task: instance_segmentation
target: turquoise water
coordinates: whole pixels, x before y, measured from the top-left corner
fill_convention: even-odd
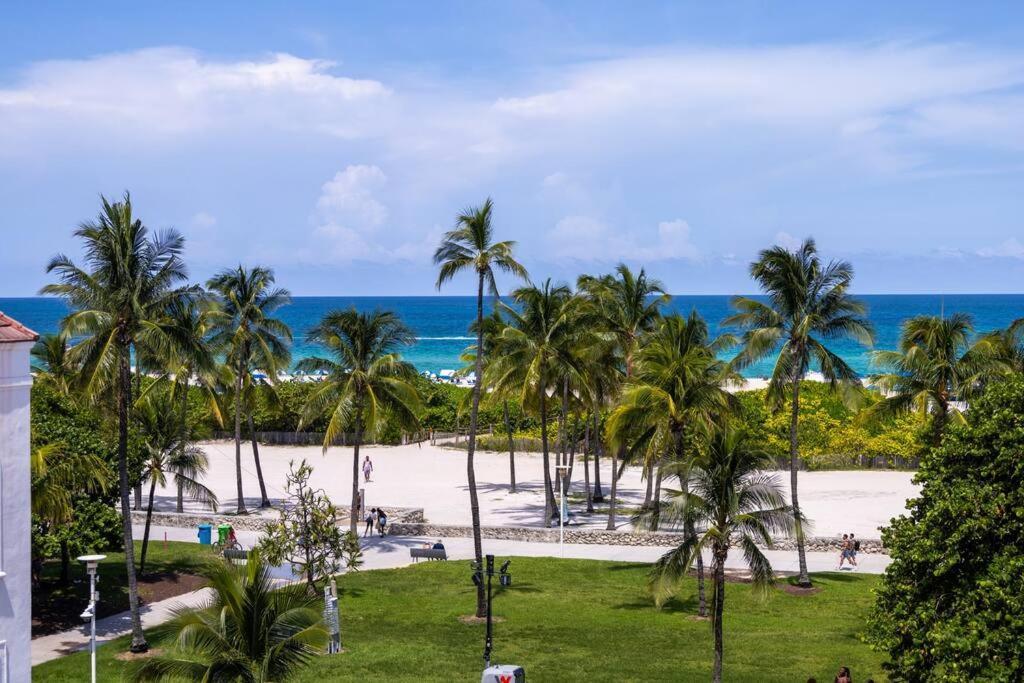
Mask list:
[[[459,355],[472,340],[467,331],[475,312],[475,298],[431,296],[427,297],[296,297],[292,304],[280,310],[280,316],[295,332],[294,355],[295,359],[316,354],[316,348],[305,342],[305,334],[328,310],[355,305],[359,310],[388,309],[396,312],[415,333],[418,340],[403,355],[421,370],[437,371],[459,367]],[[869,316],[876,329],[876,348],[894,348],[898,339],[900,326],[904,320],[915,315],[960,311],[971,314],[979,332],[1004,327],[1017,318],[1024,317],[1024,294],[1006,295],[869,295],[861,297],[869,307]],[[61,300],[41,298],[0,298],[0,310],[40,333],[55,332],[66,309]],[[713,330],[720,330],[719,322],[730,314],[729,296],[677,296],[668,307],[687,314],[693,307],[706,319]],[[869,369],[868,350],[852,342],[833,342],[830,346],[859,372],[866,373]],[[747,376],[762,376],[768,374],[771,364],[766,361],[747,369]]]

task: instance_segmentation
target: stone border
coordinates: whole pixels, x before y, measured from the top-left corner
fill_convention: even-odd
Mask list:
[[[267,525],[277,520],[278,516],[277,511],[263,511],[249,515],[216,514],[211,512],[190,512],[182,513],[153,511],[151,523],[155,526],[164,526],[180,528],[195,528],[200,524],[211,524],[215,526],[222,523],[231,524],[236,530],[263,531]],[[414,525],[424,523],[423,510],[419,508],[384,507],[388,514],[390,528],[391,522]],[[145,525],[146,515],[145,511],[132,511],[131,518],[133,524]],[[349,507],[339,507],[337,520],[347,523],[349,512]]]
[[[675,532],[652,532],[612,531],[567,527],[564,531],[564,542],[572,544],[584,544],[663,547],[678,545],[683,541],[683,534]],[[481,537],[498,540],[557,543],[559,539],[558,528],[515,527],[511,526],[481,526]],[[388,526],[392,535],[427,537],[468,537],[472,535],[472,528],[468,526],[397,522]],[[807,537],[805,548],[809,551],[839,552],[840,540],[832,537]],[[861,553],[876,554],[886,552],[880,539],[861,539]],[[779,550],[796,550],[796,540],[783,538],[774,540],[772,548]]]

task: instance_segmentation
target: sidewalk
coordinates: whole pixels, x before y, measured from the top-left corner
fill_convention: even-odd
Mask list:
[[[412,563],[408,550],[438,539],[395,536],[365,538],[362,570],[404,567]],[[656,547],[566,544],[563,549],[565,558],[649,563],[661,556],[667,548]],[[87,626],[83,628],[36,638],[32,642],[32,666],[88,647],[89,635]],[[560,557],[558,543],[527,542],[483,539],[483,553],[504,557]],[[204,589],[142,607],[143,628],[151,628],[169,619],[173,608],[179,606],[191,607],[200,605],[208,597]],[[127,611],[97,621],[97,643],[104,643],[130,632],[130,617]],[[473,558],[473,543],[471,538],[442,538],[450,560],[463,561]],[[795,573],[799,567],[795,551],[769,551],[764,552],[778,573]],[[175,527],[152,527],[151,534],[153,540],[166,538],[172,541],[197,542],[195,530]],[[809,552],[807,556],[808,569],[812,572],[834,571],[838,560],[837,553]],[[881,574],[891,559],[886,555],[860,554],[858,573]],[[259,533],[241,530],[235,533],[243,547],[250,548],[257,542]],[[726,565],[728,569],[744,569],[741,552],[732,550]],[[141,526],[133,530],[141,538]]]

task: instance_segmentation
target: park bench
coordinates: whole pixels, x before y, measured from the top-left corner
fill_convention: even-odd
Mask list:
[[[237,564],[243,564],[247,563],[249,551],[235,548],[228,548],[223,551],[223,557],[230,562]]]
[[[424,558],[430,560],[448,560],[446,549],[420,548],[410,548],[410,556],[416,561],[421,558]]]

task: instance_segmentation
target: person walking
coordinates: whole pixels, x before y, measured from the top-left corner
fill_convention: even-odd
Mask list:
[[[842,540],[840,548],[840,554],[839,563],[837,569],[841,570],[844,562],[848,559],[849,543],[849,534],[843,534]]]
[[[377,508],[371,508],[367,513],[365,519],[365,525],[363,537],[373,533],[377,515]]]
[[[377,527],[379,536],[383,537],[386,532],[387,516],[383,509],[377,509]]]
[[[362,469],[364,476],[364,482],[369,482],[371,479],[371,475],[373,471],[373,464],[368,454],[364,460],[362,465]]]
[[[860,541],[855,540],[853,532],[849,536],[849,544],[848,559],[854,568],[857,564],[856,555],[860,548]]]

